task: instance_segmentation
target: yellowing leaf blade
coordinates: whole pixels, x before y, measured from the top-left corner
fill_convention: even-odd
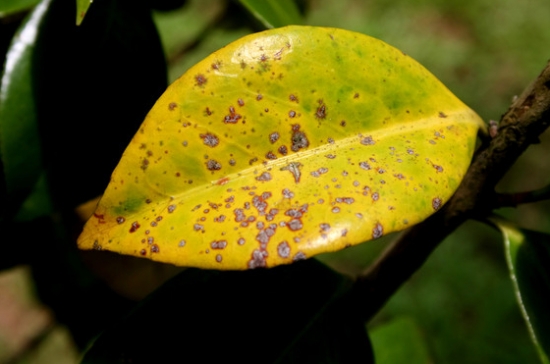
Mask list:
[[[87,224],[78,244],[83,249],[105,249],[181,265],[226,269],[243,269],[284,264],[372,239],[417,223],[442,206],[458,186],[470,161],[481,120],[433,76],[408,56],[380,41],[357,33],[336,29],[292,26],[251,35],[231,44],[197,64],[166,90],[151,111],[126,151],[94,215]]]

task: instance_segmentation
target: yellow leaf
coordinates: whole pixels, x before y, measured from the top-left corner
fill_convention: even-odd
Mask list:
[[[169,87],[156,103],[126,150],[92,218],[88,221],[78,242],[81,249],[103,249],[179,265],[223,269],[242,269],[276,266],[364,242],[418,223],[441,207],[457,188],[468,166],[474,149],[477,130],[483,123],[476,114],[459,100],[432,75],[411,58],[381,41],[353,32],[329,28],[291,26],[249,35],[214,53],[192,68]]]

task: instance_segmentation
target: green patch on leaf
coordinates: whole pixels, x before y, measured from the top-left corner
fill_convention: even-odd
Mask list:
[[[78,241],[82,249],[104,249],[179,265],[221,269],[246,269],[284,264],[358,244],[413,225],[441,208],[457,188],[470,162],[481,120],[423,67],[402,52],[376,39],[357,33],[338,29],[292,26],[249,35],[214,53],[193,67],[169,87],[156,103],[126,150],[96,211]]]

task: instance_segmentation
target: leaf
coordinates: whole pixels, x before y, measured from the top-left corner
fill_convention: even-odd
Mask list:
[[[169,87],[150,112],[124,154],[94,215],[87,223],[78,241],[81,249],[104,249],[180,265],[222,269],[243,269],[284,264],[360,243],[418,223],[441,207],[455,191],[469,164],[481,120],[427,71],[408,56],[380,41],[360,34],[338,29],[294,26],[250,35],[229,45],[200,62]]]
[[[503,234],[504,238],[506,258],[512,281],[521,312],[525,320],[533,342],[539,354],[542,363],[549,363],[550,343],[550,314],[548,310],[550,303],[550,235],[516,227],[506,221],[496,218],[491,221],[496,224]]]
[[[77,6],[76,13],[76,24],[77,26],[81,25],[87,12],[93,1],[94,0],[76,0],[76,8]]]
[[[406,318],[398,318],[390,322],[379,326],[370,331],[370,336],[377,364],[394,363],[426,364],[434,362],[430,358],[427,346],[420,330],[416,323],[412,319]]]
[[[45,172],[39,178],[34,188],[27,198],[23,202],[14,219],[16,221],[31,221],[42,216],[47,216],[53,213],[53,207],[50,199]]]
[[[351,286],[350,281],[314,260],[309,261],[273,269],[235,272],[208,271],[193,269],[186,270],[168,282],[142,302],[133,312],[99,336],[83,359],[82,364],[127,362],[138,363],[196,362],[198,358],[208,358],[204,362],[280,363],[372,363],[372,351],[364,325],[346,293]]]
[[[8,203],[2,208],[6,208],[9,215],[14,215],[18,207],[34,187],[42,171],[41,160],[41,144],[38,130],[35,98],[33,93],[32,74],[32,60],[36,43],[36,39],[51,1],[45,0],[36,7],[16,34],[8,51],[0,88],[0,156],[2,160]]]
[[[238,0],[246,9],[268,29],[273,28],[281,27],[289,25],[297,25],[303,23],[298,9],[294,1],[292,0]]]
[[[39,0],[3,0],[0,3],[0,18],[19,12],[24,11],[31,8],[40,2]]]

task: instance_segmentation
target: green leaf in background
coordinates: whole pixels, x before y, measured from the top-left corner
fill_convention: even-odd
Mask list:
[[[39,0],[2,0],[0,3],[0,18],[7,16],[11,14],[23,11],[31,8],[40,2]]]
[[[520,309],[528,327],[533,341],[541,358],[541,362],[545,364],[549,363],[550,345],[550,235],[519,228],[505,221],[494,218],[492,220],[502,232],[504,237],[506,258]]]
[[[77,9],[76,14],[76,25],[80,25],[84,19],[85,16],[89,8],[93,1],[94,0],[76,0]]]
[[[95,1],[85,20],[78,28],[74,23],[74,13],[77,5],[72,1],[54,0],[38,39],[34,63],[34,91],[37,96],[37,112],[43,148],[42,158],[46,169],[53,200],[57,208],[71,211],[76,206],[101,194],[120,155],[150,107],[166,87],[166,65],[158,35],[147,3],[130,0]]]
[[[411,318],[401,317],[376,327],[369,332],[374,353],[376,364],[383,364],[406,363],[411,364],[427,364],[432,363],[425,340],[417,324]]]
[[[42,170],[41,163],[41,146],[36,117],[35,95],[33,93],[33,87],[31,74],[32,62],[37,35],[51,1],[45,0],[35,8],[14,38],[7,55],[0,88],[0,155],[2,162],[8,200],[4,208],[8,208],[7,214],[15,214],[18,206],[34,187]]]
[[[291,265],[247,271],[208,271],[196,269],[188,269],[172,279],[143,301],[132,313],[99,336],[83,359],[83,364],[100,363],[147,363],[195,362],[228,363],[279,363],[283,364],[300,363],[373,363],[372,350],[365,327],[347,293],[352,282],[313,259]]]
[[[301,16],[297,7],[293,0],[239,0],[240,3],[256,18],[268,29],[280,27],[288,25],[298,25],[303,23]]]
[[[49,191],[47,183],[47,179],[45,173],[42,173],[33,189],[26,199],[24,200],[15,217],[15,221],[31,221],[39,217],[50,215],[53,211],[52,201],[50,199]]]

